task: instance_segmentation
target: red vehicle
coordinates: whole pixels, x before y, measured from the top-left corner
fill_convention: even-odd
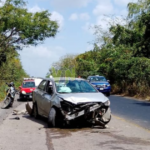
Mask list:
[[[32,98],[32,92],[34,91],[36,87],[35,88],[35,83],[34,79],[30,78],[24,78],[22,85],[19,87],[19,92],[20,90],[19,97],[20,95],[19,99],[30,98]]]

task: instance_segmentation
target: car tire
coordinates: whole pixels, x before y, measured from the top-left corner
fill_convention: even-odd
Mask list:
[[[33,115],[35,119],[38,119],[39,115],[38,112],[37,104],[35,103],[33,103]]]
[[[58,126],[57,113],[56,109],[55,108],[51,108],[50,113],[49,111],[48,122],[48,127],[52,127],[53,128]]]
[[[19,96],[19,100],[22,100],[23,98],[22,94],[20,92]]]
[[[2,101],[2,105],[1,108],[5,109],[9,107],[11,102],[11,98],[10,97],[6,97],[8,98],[5,98],[3,102]]]

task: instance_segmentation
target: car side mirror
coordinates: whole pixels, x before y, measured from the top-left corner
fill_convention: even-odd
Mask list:
[[[110,82],[110,80],[107,80],[107,82]]]
[[[18,87],[21,88],[21,86]]]

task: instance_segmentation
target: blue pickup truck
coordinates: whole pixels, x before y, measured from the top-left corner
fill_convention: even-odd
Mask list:
[[[99,91],[103,93],[108,96],[110,96],[111,88],[111,86],[108,79],[107,81],[106,78],[103,76],[99,76],[95,75],[97,76],[88,76],[87,80]]]

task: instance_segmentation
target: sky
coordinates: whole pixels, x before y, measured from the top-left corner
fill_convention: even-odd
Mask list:
[[[55,38],[51,38],[47,39],[41,44],[35,47],[31,47],[25,48],[21,51],[19,51],[21,61],[24,69],[30,76],[41,77],[45,77],[49,69],[53,63],[59,61],[61,57],[65,56],[67,54],[73,54],[77,55],[85,52],[86,51],[92,50],[93,46],[94,35],[94,31],[92,27],[96,25],[100,25],[105,31],[108,27],[107,22],[110,18],[110,16],[114,16],[122,18],[121,16],[127,16],[127,4],[130,2],[137,2],[137,0],[29,0],[27,2],[27,7],[29,11],[34,13],[39,12],[44,10],[48,10],[51,14],[51,20],[57,21],[59,26],[58,32]]]

